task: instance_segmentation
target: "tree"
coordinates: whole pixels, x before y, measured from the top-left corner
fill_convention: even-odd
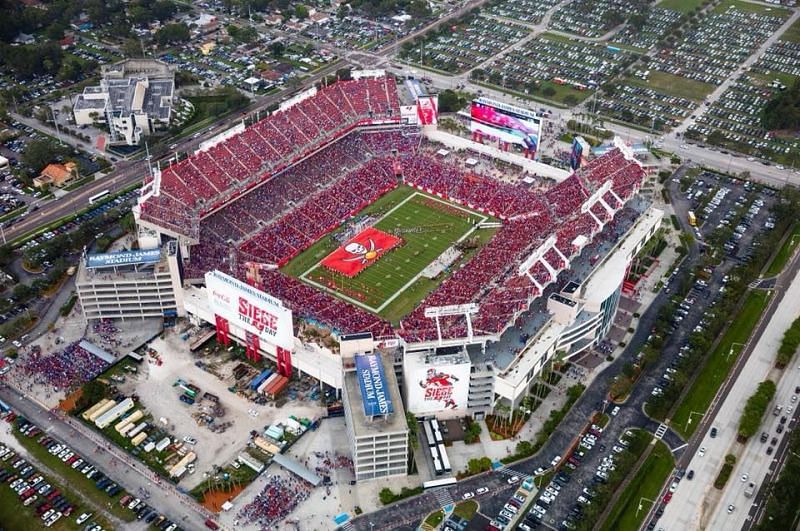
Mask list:
[[[29,167],[34,174],[39,174],[44,167],[52,161],[58,155],[63,153],[64,150],[58,146],[53,142],[49,140],[35,140],[28,143],[21,157],[23,163]]]
[[[280,57],[284,54],[285,50],[285,46],[282,41],[277,41],[277,40],[270,43],[269,48],[271,55],[276,58]]]
[[[158,44],[162,46],[172,43],[189,41],[191,37],[189,27],[183,23],[174,23],[165,25],[156,32],[155,39]]]
[[[447,89],[439,93],[439,112],[456,112],[466,105],[466,99],[453,90]]]
[[[796,80],[789,89],[777,93],[764,107],[761,114],[761,118],[762,126],[768,130],[796,130],[800,129],[800,80]]]
[[[760,428],[763,417],[776,391],[776,386],[774,382],[770,380],[759,383],[757,390],[746,402],[740,421],[738,432],[739,438],[744,440],[756,434]]]
[[[294,13],[297,18],[301,20],[307,19],[309,15],[309,11],[307,7],[301,4],[295,5]]]

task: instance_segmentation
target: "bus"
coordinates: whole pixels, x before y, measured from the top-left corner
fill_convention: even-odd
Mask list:
[[[434,436],[429,423],[427,422],[423,422],[426,437],[428,444],[429,447],[435,446],[435,441]]]
[[[452,477],[448,477],[450,478],[445,478],[427,481],[423,483],[423,488],[427,489],[439,487],[456,484],[457,482],[456,478]]]
[[[436,444],[442,443],[443,439],[438,425],[438,421],[434,419],[433,418],[430,422],[431,428],[433,432]]]
[[[89,204],[92,205],[96,204],[98,201],[105,197],[109,195],[110,191],[106,189],[94,195],[89,198]]]
[[[442,475],[443,471],[443,468],[441,464],[436,446],[432,446],[430,449],[431,454],[434,466],[435,474],[438,476]]]
[[[696,226],[697,222],[695,214],[693,211],[688,211],[687,216],[688,214],[688,221],[691,226]]]
[[[440,455],[441,465],[444,473],[448,473],[453,472],[449,462],[445,448],[443,444],[438,444],[438,451]]]

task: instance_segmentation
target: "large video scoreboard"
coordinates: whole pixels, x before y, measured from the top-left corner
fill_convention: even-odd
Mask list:
[[[537,152],[540,141],[542,126],[542,119],[535,112],[518,107],[505,104],[486,98],[478,98],[471,103],[471,122],[470,126],[471,132],[498,139],[505,142],[519,145],[532,152]]]

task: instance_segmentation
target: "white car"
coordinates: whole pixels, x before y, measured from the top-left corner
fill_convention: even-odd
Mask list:
[[[676,481],[674,481],[671,485],[669,489],[670,494],[671,493],[673,493],[677,490],[678,486],[678,482]]]
[[[197,442],[198,441],[194,438],[189,436],[185,436],[184,438],[183,436],[183,441],[191,445],[195,445]]]
[[[489,492],[489,489],[486,487],[481,487],[477,489],[476,490],[476,494],[481,495]]]
[[[76,524],[81,524],[87,520],[92,516],[92,513],[87,512],[82,514],[76,519]]]
[[[519,476],[513,476],[507,480],[507,483],[510,484],[514,484],[518,482],[519,482],[520,479]]]
[[[466,500],[470,499],[474,497],[474,493],[472,492],[467,492],[462,495],[462,499],[465,500]]]
[[[705,455],[706,449],[705,447],[700,447],[700,449],[698,450],[698,454],[701,458],[702,457]]]
[[[615,406],[612,410],[611,412],[611,416],[617,416],[620,410],[620,408],[619,406]]]

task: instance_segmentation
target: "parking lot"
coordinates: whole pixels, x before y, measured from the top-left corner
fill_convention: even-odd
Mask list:
[[[571,41],[554,35],[545,34],[530,42],[527,46],[516,49],[472,72],[472,79],[521,92],[537,93],[537,84],[544,82],[570,91],[560,99],[571,94],[576,103],[591,94],[592,90],[605,83],[618,72],[621,62],[625,60],[629,53],[610,51],[605,44],[593,44],[575,40]]]
[[[417,44],[409,43],[403,46],[400,55],[403,60],[450,73],[463,73],[527,36],[531,29],[520,25],[478,15],[468,15],[451,25],[445,24],[437,29],[426,34],[423,41]]]
[[[694,25],[673,48],[668,48],[653,56],[628,79],[616,84],[614,94],[603,97],[600,112],[612,118],[661,131],[671,128],[689,116],[703,99],[718,85],[730,76],[747,57],[782,25],[788,15],[788,11],[780,9],[768,10],[746,10],[730,2],[725,2]]]
[[[761,112],[769,101],[779,92],[792,84],[800,75],[800,42],[780,40],[771,45],[763,56],[745,73],[739,76],[733,84],[687,130],[686,137],[695,140],[784,165],[795,164],[800,150],[800,138],[790,134],[770,134],[761,125]]]
[[[630,24],[626,25],[622,30],[613,37],[613,43],[636,48],[642,51],[647,50],[656,45],[662,38],[668,34],[675,28],[681,24],[682,18],[682,14],[676,11],[655,6],[649,9],[644,24],[635,26]]]
[[[522,0],[518,1],[508,0],[502,0],[491,2],[489,6],[484,9],[484,12],[489,15],[518,21],[533,25],[540,22],[547,11],[560,2],[557,0],[546,0],[539,2],[532,0]]]
[[[629,16],[648,3],[635,0],[577,0],[566,4],[556,11],[551,21],[550,28],[590,38],[596,38],[601,36],[624,21]]]

